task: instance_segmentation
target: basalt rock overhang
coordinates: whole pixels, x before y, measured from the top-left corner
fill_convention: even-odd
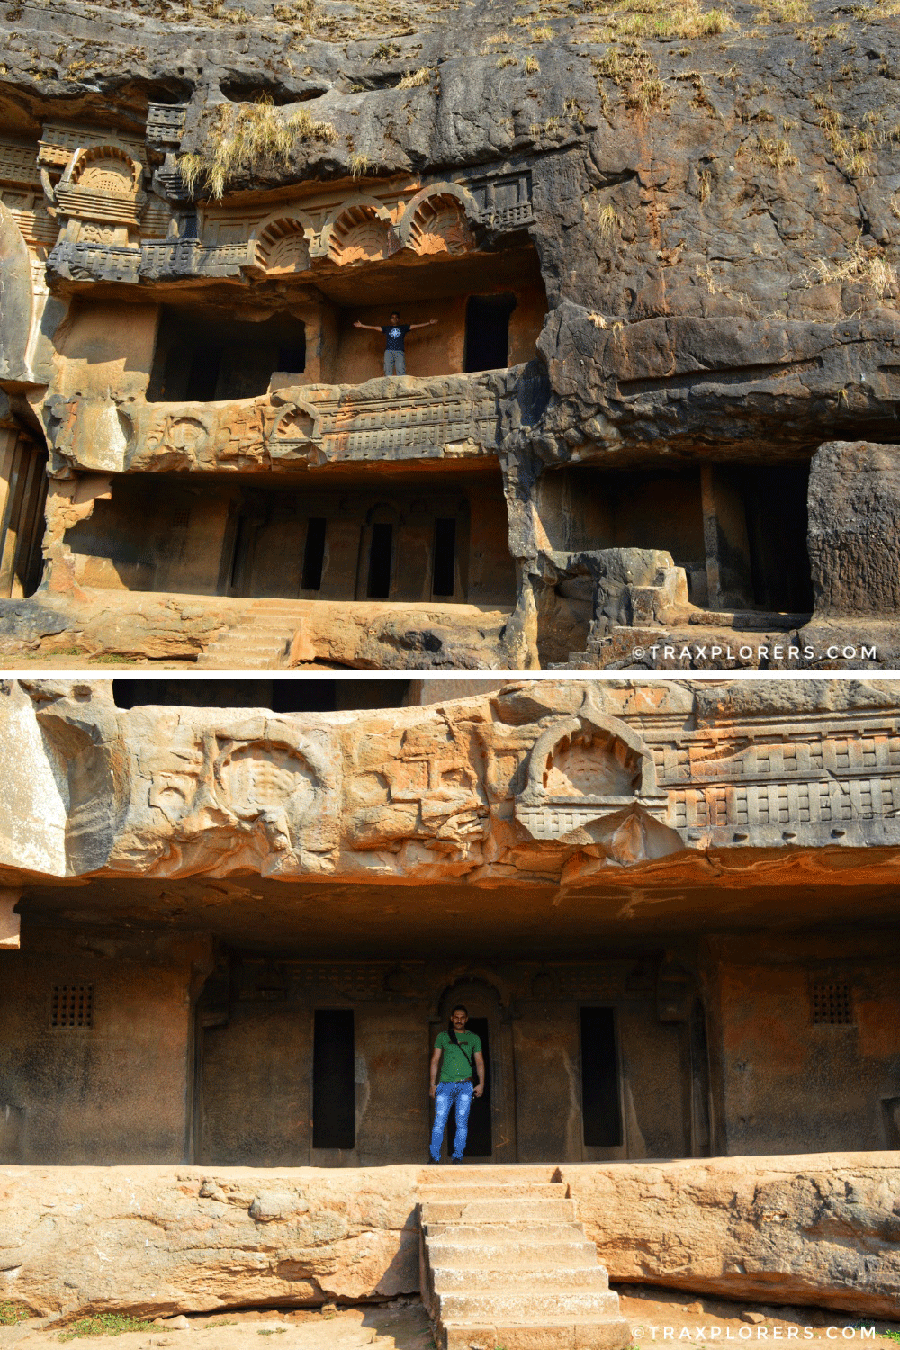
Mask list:
[[[900,773],[900,687],[890,682],[766,684],[762,690],[630,682],[521,682],[498,692],[429,707],[329,714],[278,715],[265,710],[164,707],[118,709],[102,682],[29,681],[4,684],[0,728],[8,810],[0,856],[5,886],[38,887],[41,909],[69,905],[73,885],[83,911],[86,883],[106,917],[130,913],[242,933],[252,917],[282,931],[349,931],[379,948],[402,930],[412,944],[441,929],[451,912],[466,914],[488,934],[506,926],[518,942],[535,941],[537,918],[567,940],[628,925],[636,930],[780,920],[785,886],[812,921],[846,921],[863,894],[871,921],[890,921],[900,827],[892,807]]]

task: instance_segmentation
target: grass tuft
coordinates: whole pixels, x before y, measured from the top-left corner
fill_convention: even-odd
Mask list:
[[[121,1314],[103,1313],[77,1319],[66,1331],[59,1334],[58,1341],[65,1342],[82,1337],[117,1336],[130,1332],[146,1332],[155,1330],[153,1323],[143,1319]]]
[[[401,90],[428,85],[430,81],[431,71],[428,67],[422,67],[416,71],[408,73],[401,78],[397,87]]]
[[[863,247],[862,236],[858,236],[846,258],[816,259],[804,277],[807,285],[841,283],[847,282],[856,283],[874,300],[893,298],[900,284],[896,270],[885,258],[878,248],[868,249]]]
[[[0,1305],[0,1326],[12,1326],[29,1318],[33,1315],[30,1309],[9,1300],[1,1300]]]
[[[220,105],[204,146],[199,153],[182,155],[178,161],[182,177],[189,191],[206,191],[216,200],[222,197],[228,180],[242,164],[251,172],[278,165],[287,166],[296,143],[316,140],[328,143],[334,141],[336,133],[330,123],[315,120],[304,107],[285,117],[269,98],[252,103]]]
[[[673,38],[694,39],[719,35],[735,28],[736,24],[727,10],[720,8],[702,10],[697,0],[684,0],[677,5],[672,5],[669,0],[627,0],[611,9],[609,0],[588,0],[587,10],[603,13],[605,29],[600,35],[610,40],[621,39],[668,39]]]
[[[773,138],[759,137],[757,144],[760,153],[779,174],[785,169],[797,165],[798,160],[786,138]]]
[[[609,203],[600,210],[598,217],[598,233],[601,240],[608,242],[613,238],[618,235],[621,229],[621,220],[613,205]]]

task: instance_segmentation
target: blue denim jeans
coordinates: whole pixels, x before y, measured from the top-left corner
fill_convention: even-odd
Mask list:
[[[436,1084],[435,1111],[435,1119],[431,1139],[430,1152],[435,1161],[439,1158],[445,1130],[451,1106],[455,1106],[455,1132],[453,1148],[453,1157],[462,1159],[466,1142],[468,1122],[473,1096],[473,1084],[469,1080],[457,1083],[443,1082]]]

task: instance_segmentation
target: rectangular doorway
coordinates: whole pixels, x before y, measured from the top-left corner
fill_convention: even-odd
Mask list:
[[[621,1146],[623,1141],[622,1121],[619,1097],[619,1080],[614,1009],[609,1007],[582,1007],[580,1011],[581,1085],[583,1128],[583,1140],[586,1147],[611,1148]]]
[[[393,526],[389,523],[374,523],[371,527],[371,537],[367,589],[367,598],[386,599],[390,597],[393,566]]]
[[[355,1091],[355,1036],[354,1013],[352,1009],[315,1010],[314,1018],[312,1093],[312,1148],[354,1149],[356,1116]]]
[[[509,320],[517,302],[514,293],[504,293],[494,295],[470,296],[466,309],[463,372],[472,373],[507,368],[509,363]]]

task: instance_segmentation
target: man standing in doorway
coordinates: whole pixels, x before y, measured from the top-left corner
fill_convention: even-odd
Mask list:
[[[467,1134],[469,1115],[473,1098],[482,1096],[484,1084],[484,1065],[480,1037],[464,1030],[469,1014],[461,1004],[452,1010],[447,1031],[438,1034],[430,1063],[430,1096],[435,1099],[435,1118],[430,1145],[430,1163],[438,1164],[450,1107],[455,1107],[455,1132],[451,1162],[462,1164]],[[477,1070],[477,1083],[473,1084],[473,1075]]]
[[[406,335],[410,331],[435,325],[438,321],[433,318],[425,323],[411,324],[401,324],[399,312],[393,311],[390,317],[390,324],[382,327],[367,325],[358,320],[354,324],[355,328],[384,333],[386,340],[384,356],[384,375],[406,375],[404,344]]]

